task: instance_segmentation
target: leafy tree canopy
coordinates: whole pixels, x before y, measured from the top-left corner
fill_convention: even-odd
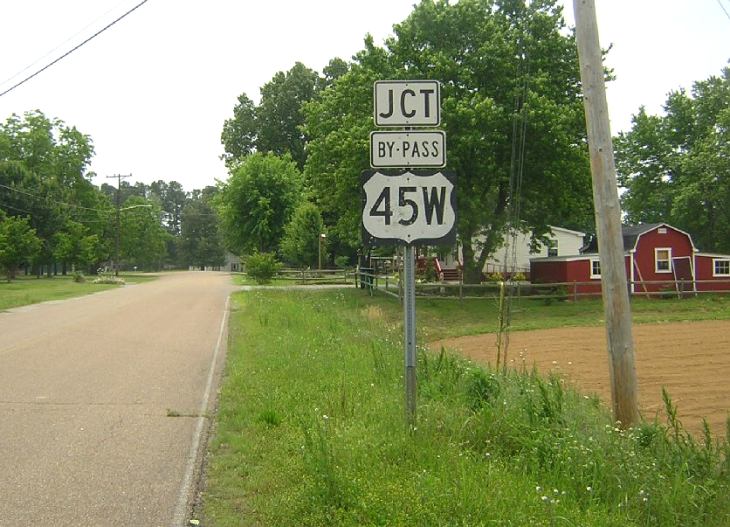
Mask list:
[[[323,221],[318,208],[310,202],[304,202],[294,211],[291,222],[286,226],[281,245],[281,253],[286,261],[296,266],[318,267],[321,259],[325,258],[326,252],[326,235]]]
[[[196,193],[187,203],[182,211],[181,234],[179,240],[179,253],[180,261],[186,266],[195,266],[199,267],[224,265],[225,253],[220,232],[218,215],[212,203],[213,194],[209,192]]]
[[[634,117],[631,131],[620,134],[615,141],[617,170],[620,182],[626,190],[622,197],[622,206],[629,222],[666,222],[691,233],[695,242],[701,250],[730,252],[730,155],[730,68],[725,67],[721,74],[695,83],[690,94],[683,90],[674,91],[668,95],[663,116],[650,116],[642,107]]]
[[[255,152],[271,152],[278,155],[289,154],[301,170],[304,165],[307,154],[305,146],[307,139],[302,130],[304,119],[301,107],[307,102],[315,99],[320,91],[330,85],[347,71],[348,65],[343,59],[334,58],[324,69],[324,76],[320,77],[318,73],[298,62],[287,72],[278,72],[260,89],[261,97],[258,106],[244,93],[239,96],[231,118],[225,121],[221,137],[224,148],[223,158],[229,168],[234,168],[245,156]]]
[[[270,252],[277,250],[284,231],[284,226],[288,223],[293,211],[299,202],[303,189],[301,173],[289,155],[281,157],[271,153],[257,153],[247,156],[232,173],[228,181],[219,185],[219,191],[215,199],[220,216],[224,238],[229,249],[235,253]]]
[[[6,273],[8,281],[12,280],[15,276],[19,266],[30,263],[39,253],[41,249],[41,241],[37,236],[28,219],[19,217],[9,217],[0,210],[0,266]]]

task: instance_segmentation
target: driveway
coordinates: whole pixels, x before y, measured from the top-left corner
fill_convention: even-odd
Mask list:
[[[182,526],[187,514],[199,464],[199,455],[207,427],[206,413],[213,399],[225,349],[228,294],[233,290],[228,274],[205,272],[167,274],[153,282],[121,288],[67,301],[30,306],[0,313],[0,526]]]

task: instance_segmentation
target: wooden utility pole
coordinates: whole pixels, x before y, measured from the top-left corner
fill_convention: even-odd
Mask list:
[[[120,241],[120,219],[121,197],[120,193],[121,181],[122,178],[128,178],[132,176],[132,174],[123,175],[121,174],[117,174],[112,176],[105,176],[109,179],[117,179],[118,185],[116,195],[116,223],[115,246],[114,262],[112,266],[116,277],[119,273],[119,263]]]
[[[631,313],[625,265],[620,209],[606,96],[602,54],[599,42],[594,0],[574,0],[576,35],[584,100],[590,156],[595,214],[601,270],[602,293],[606,324],[613,412],[614,417],[624,428],[638,423],[637,384],[634,360]]]

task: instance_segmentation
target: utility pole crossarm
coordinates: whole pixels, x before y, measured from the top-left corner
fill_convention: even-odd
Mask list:
[[[601,48],[599,43],[594,0],[574,0],[577,42],[586,119],[593,185],[594,206],[601,271],[602,292],[606,324],[613,412],[615,420],[620,421],[623,427],[629,427],[639,422],[637,384],[635,368],[631,313],[625,265],[620,208],[605,88],[605,82]]]

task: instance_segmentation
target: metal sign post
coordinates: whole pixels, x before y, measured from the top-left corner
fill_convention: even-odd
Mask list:
[[[415,298],[415,248],[414,244],[407,244],[404,251],[404,333],[405,355],[406,412],[409,429],[415,427],[416,421],[416,402],[417,386],[416,367],[417,363],[416,344],[416,321]]]

